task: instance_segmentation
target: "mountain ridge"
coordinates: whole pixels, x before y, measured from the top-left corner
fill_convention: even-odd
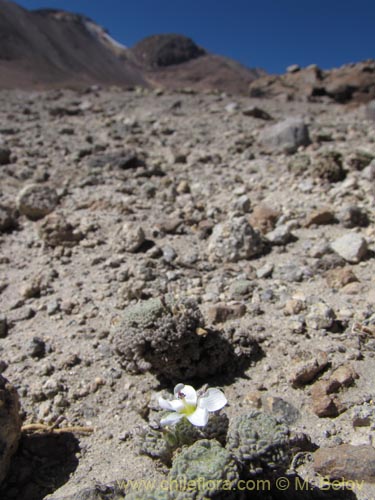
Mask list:
[[[0,88],[42,89],[71,87],[82,88],[95,84],[107,86],[178,89],[187,88],[197,91],[216,91],[253,97],[316,101],[326,99],[341,103],[370,101],[375,98],[375,60],[350,64],[324,71],[314,64],[303,68],[292,64],[283,75],[271,75],[259,68],[249,68],[230,58],[210,53],[186,36],[173,33],[150,35],[129,48],[111,37],[107,30],[85,15],[53,8],[47,8],[30,11],[9,0],[0,0]]]
[[[175,80],[181,85],[189,84],[200,87],[225,91],[231,89],[235,92],[246,93],[249,83],[259,76],[259,71],[250,69],[236,63],[228,73],[227,58],[207,53],[204,49],[198,48],[198,52],[206,57],[204,65],[195,66],[192,75],[189,63],[185,68],[179,63],[176,73],[176,79],[169,69],[164,75],[157,66],[154,72],[138,57],[137,49],[153,37],[148,37],[129,49],[112,38],[107,31],[87,16],[57,9],[41,9],[30,11],[8,0],[0,0],[0,88],[15,87],[26,88],[97,84],[127,86],[142,86],[146,87],[162,85],[172,87]],[[193,41],[181,35],[154,35],[158,41],[168,39],[169,43],[178,47],[185,45],[197,47]],[[213,86],[205,76],[213,71],[218,74],[219,85]],[[168,58],[173,51],[163,55]],[[191,62],[189,58],[185,62]]]

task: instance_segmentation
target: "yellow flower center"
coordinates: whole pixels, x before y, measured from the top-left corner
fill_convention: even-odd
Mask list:
[[[196,406],[192,404],[187,403],[185,399],[186,398],[181,398],[184,405],[184,407],[181,411],[184,415],[188,416],[192,415],[195,411],[196,410]]]

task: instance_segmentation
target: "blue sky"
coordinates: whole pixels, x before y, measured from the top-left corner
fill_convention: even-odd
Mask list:
[[[135,1],[121,0],[18,0],[18,4],[29,9],[53,7],[85,14],[109,30],[111,36],[127,46],[131,46],[144,37],[152,34],[165,33],[181,33],[193,38],[195,42],[211,52],[231,57],[250,67],[261,67],[272,73],[282,73],[289,64],[297,63],[303,66],[314,63],[325,69],[348,63],[375,57],[375,0],[199,0],[139,0]]]

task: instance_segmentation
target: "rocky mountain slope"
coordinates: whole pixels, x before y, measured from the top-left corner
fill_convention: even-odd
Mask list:
[[[331,70],[322,70],[314,65],[303,68],[293,65],[285,75],[267,75],[264,70],[246,67],[229,58],[209,53],[189,38],[176,34],[153,35],[142,40],[130,49],[113,40],[103,28],[84,16],[54,9],[29,11],[7,0],[0,0],[0,88],[20,88],[83,87],[92,84],[153,87],[172,89],[188,88],[199,91],[214,90],[235,94],[286,99],[313,100],[332,100],[339,103],[368,101],[375,97],[375,62],[371,60],[356,64],[350,64]]]
[[[143,85],[145,81],[140,71],[128,59],[125,49],[113,44],[102,29],[83,16],[53,10],[29,11],[7,0],[0,0],[0,84],[2,88],[12,87],[25,88],[58,85],[101,83],[131,85]]]
[[[138,44],[131,50],[120,45],[107,34],[105,30],[84,16],[51,9],[45,9],[30,12],[7,0],[0,0],[0,88],[39,88],[55,86],[80,86],[92,84],[112,84],[122,86],[139,86],[162,85],[166,87],[186,86],[246,93],[249,83],[264,72],[249,69],[226,58],[209,54],[197,47],[193,41],[180,35],[162,35],[148,38]],[[155,64],[149,64],[153,57]]]
[[[203,49],[195,44],[191,39],[178,35],[157,35],[148,37],[136,44],[131,50],[134,60],[141,68],[147,80],[155,86],[172,89],[190,88],[197,90],[219,90],[235,94],[248,94],[249,84],[267,73],[260,69],[250,69],[229,58],[208,53]]]
[[[270,480],[267,499],[368,500],[374,497],[373,445],[375,424],[374,361],[375,337],[374,120],[367,120],[363,109],[349,110],[335,103],[285,102],[203,93],[92,89],[88,91],[0,92],[0,295],[0,438],[2,445],[0,459],[0,499],[54,500],[115,499],[138,499],[177,498],[161,488],[177,477],[229,480],[231,496],[214,482],[216,499],[247,498],[243,480],[259,480],[259,490],[250,492],[252,498],[264,500],[264,480]],[[229,403],[217,414],[212,413],[205,428],[184,427],[161,432],[159,397],[171,399],[175,383],[221,388]],[[147,480],[150,492],[137,493],[135,480]],[[203,493],[183,491],[179,497],[201,499],[207,489]]]

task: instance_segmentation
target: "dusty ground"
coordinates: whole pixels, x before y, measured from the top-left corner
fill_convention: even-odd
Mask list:
[[[298,417],[290,419],[293,433],[306,433],[317,446],[371,444],[375,426],[353,427],[353,412],[366,405],[372,409],[374,395],[374,341],[371,320],[374,310],[374,182],[368,170],[352,161],[361,150],[375,156],[374,125],[364,120],[361,108],[352,110],[328,103],[287,103],[205,94],[124,92],[114,89],[110,91],[33,93],[7,92],[0,93],[0,138],[11,151],[11,162],[1,166],[0,204],[13,210],[20,190],[29,183],[45,184],[57,190],[59,201],[53,212],[74,225],[77,242],[51,242],[42,227],[51,216],[35,221],[15,212],[14,227],[0,234],[0,312],[6,317],[8,332],[0,341],[0,356],[2,373],[18,388],[26,424],[42,422],[50,425],[63,417],[58,426],[93,427],[93,434],[64,438],[53,436],[25,436],[18,456],[0,497],[39,500],[51,492],[56,499],[97,482],[106,483],[118,479],[163,478],[163,468],[152,459],[138,454],[134,436],[138,428],[147,424],[147,406],[152,395],[164,388],[172,392],[174,386],[150,373],[132,375],[124,371],[114,350],[115,328],[125,308],[138,300],[170,294],[196,297],[209,326],[214,320],[212,307],[219,303],[246,305],[246,314],[214,326],[244,328],[259,344],[264,354],[235,376],[193,381],[195,387],[206,382],[221,386],[227,396],[229,417],[245,412],[263,399],[263,407],[272,409],[272,398],[281,398],[298,410]],[[275,217],[265,216],[266,223],[287,227],[288,239],[251,259],[228,262],[215,261],[209,234],[216,223],[233,219],[235,211],[250,219],[260,204],[276,210]],[[254,104],[269,112],[276,122],[290,116],[301,116],[309,126],[312,144],[291,156],[265,149],[258,139],[261,129],[273,123],[242,114]],[[359,376],[336,394],[346,409],[336,417],[317,417],[311,395],[315,380],[327,378],[340,365]],[[326,246],[340,236],[357,232],[367,240],[368,251],[353,263],[336,255]],[[341,152],[346,178],[335,183],[325,179],[313,167],[322,150]],[[329,365],[308,383],[295,388],[291,381],[295,363],[309,364],[321,351],[327,352]],[[126,222],[143,229],[147,240],[134,252],[128,252]],[[338,284],[327,278],[328,271],[350,268],[358,280],[346,285],[339,276]],[[323,207],[336,218],[327,224],[306,224],[306,220]],[[347,221],[346,205],[358,206],[369,221]],[[355,496],[363,500],[375,497],[375,490],[368,483]],[[237,279],[249,280],[246,291],[234,290]],[[303,154],[312,160],[311,166],[297,167]],[[363,333],[352,327],[356,322],[362,325],[367,321],[371,326]],[[313,482],[315,472],[307,467],[304,475]]]

